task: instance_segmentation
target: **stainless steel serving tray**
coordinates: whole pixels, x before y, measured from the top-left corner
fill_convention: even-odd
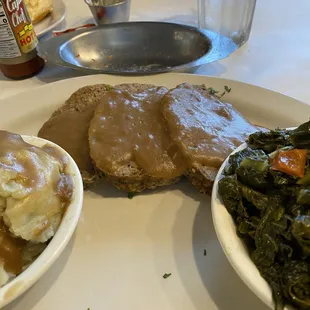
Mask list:
[[[191,69],[226,57],[237,49],[236,44],[230,39],[212,31],[201,31],[194,27],[179,24],[160,22],[127,22],[100,26],[68,33],[41,43],[40,50],[43,56],[47,58],[49,62],[65,67],[81,70],[86,73],[103,73],[128,75],[161,73],[171,71],[187,71]]]

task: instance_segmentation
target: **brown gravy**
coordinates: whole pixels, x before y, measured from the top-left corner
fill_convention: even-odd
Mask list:
[[[2,220],[0,222],[0,260],[3,264],[4,268],[6,271],[16,275],[22,271],[23,264],[22,259],[22,251],[24,247],[26,242],[21,239],[12,237]]]
[[[26,189],[23,193],[21,197],[14,197],[17,199],[27,199],[28,195],[33,192],[38,188],[44,187],[47,181],[44,173],[40,170],[43,168],[50,169],[51,159],[51,155],[55,160],[55,164],[59,163],[59,177],[54,180],[55,195],[60,197],[63,209],[68,205],[72,196],[73,188],[73,184],[71,176],[67,175],[65,171],[67,163],[67,158],[51,147],[47,146],[40,148],[24,142],[20,135],[15,134],[4,131],[0,131],[0,167],[14,175],[14,179]],[[0,260],[4,265],[5,270],[16,275],[22,271],[22,254],[26,241],[19,238],[15,238],[9,231],[1,219],[0,221]],[[42,167],[43,164],[38,162],[38,158],[43,158],[44,156],[47,167]],[[4,204],[6,204],[6,198],[2,198]],[[21,214],[24,212],[20,210]]]
[[[34,153],[43,152],[40,149],[27,143],[22,139],[20,135],[15,134],[4,131],[0,131],[0,167],[7,170],[12,171],[17,174],[17,176],[24,187],[28,188],[30,192],[34,186],[43,186],[45,182],[43,176],[37,173],[38,169],[37,164],[34,158],[33,159],[29,158],[29,154]]]
[[[92,174],[94,169],[89,153],[88,132],[89,124],[93,116],[96,105],[95,103],[85,110],[80,112],[67,111],[61,114],[56,115],[46,122],[40,130],[38,136],[53,142],[59,145],[69,153],[78,165],[79,169],[84,170]]]
[[[163,114],[168,124],[170,134],[174,142],[179,146],[182,153],[187,160],[190,167],[196,164],[218,168],[229,154],[237,147],[246,140],[249,134],[257,131],[257,128],[251,124],[228,103],[224,103],[199,91],[192,86],[187,84],[183,84],[168,92],[164,97],[162,101],[163,109]]]
[[[114,175],[130,162],[134,161],[152,177],[165,178],[173,178],[181,175],[185,169],[182,158],[178,152],[176,147],[171,141],[166,124],[161,114],[160,101],[163,96],[168,90],[163,87],[150,87],[143,90],[133,92],[128,90],[121,90],[115,89],[107,93],[102,99],[96,110],[90,125],[89,136],[91,156],[100,170],[107,171]]]

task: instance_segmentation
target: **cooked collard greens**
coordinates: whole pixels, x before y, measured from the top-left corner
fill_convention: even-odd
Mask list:
[[[268,132],[258,132],[249,136],[246,148],[230,156],[227,166],[219,183],[219,192],[225,206],[235,221],[238,235],[246,244],[251,258],[254,262],[262,275],[271,286],[277,310],[282,310],[287,303],[298,309],[310,309],[310,164],[310,121],[293,130],[279,129]]]

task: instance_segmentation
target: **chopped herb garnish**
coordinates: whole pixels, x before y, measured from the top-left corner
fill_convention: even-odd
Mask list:
[[[218,98],[220,99],[227,93],[225,91],[219,95]]]
[[[225,91],[229,93],[231,90],[232,89],[227,86],[224,86]]]
[[[171,276],[171,273],[165,273],[163,276],[164,279],[166,279]]]
[[[231,88],[227,87],[229,86],[224,86],[224,90],[225,89],[223,93],[219,96],[218,97],[220,100],[226,93],[230,93],[231,92]]]
[[[128,192],[128,198],[131,199],[133,198],[135,194],[132,192]]]
[[[208,89],[211,95],[214,95],[218,93],[219,91],[216,90],[212,87],[208,88]]]
[[[208,255],[207,254],[207,252],[205,248],[204,250],[204,256]]]
[[[231,92],[231,88],[229,88],[229,87],[225,85],[224,87],[224,91],[220,94],[217,94],[220,92],[216,90],[212,87],[209,87],[208,90],[211,95],[214,95],[220,99],[221,98],[227,93],[230,93]]]

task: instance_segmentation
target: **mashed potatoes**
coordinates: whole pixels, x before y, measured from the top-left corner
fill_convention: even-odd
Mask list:
[[[66,159],[54,149],[50,147],[39,148],[25,143],[19,135],[0,131],[0,285],[6,283],[10,277],[19,274],[30,261],[44,249],[45,245],[37,246],[35,244],[43,244],[53,237],[60,224],[65,209],[71,199],[72,191],[72,178],[65,173]]]

